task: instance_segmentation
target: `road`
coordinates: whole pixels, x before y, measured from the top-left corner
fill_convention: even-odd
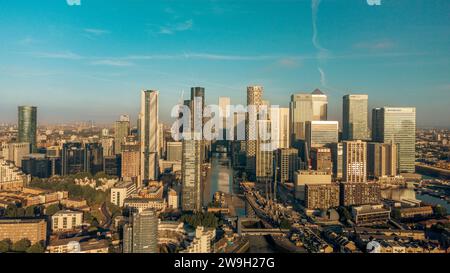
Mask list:
[[[102,228],[107,229],[109,229],[111,225],[112,221],[111,216],[107,208],[106,203],[107,202],[104,202],[101,207],[100,209],[105,218],[105,220],[102,226]]]

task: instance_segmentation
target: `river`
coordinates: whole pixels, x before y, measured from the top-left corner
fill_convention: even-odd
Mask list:
[[[206,182],[204,186],[203,197],[203,201],[204,205],[208,205],[212,200],[215,192],[220,191],[225,193],[232,194],[235,192],[233,182],[233,174],[234,172],[229,159],[223,154],[214,153],[211,160],[211,169],[206,179]],[[250,246],[248,252],[251,253],[274,253],[275,249],[269,244],[264,236],[252,236],[250,239]],[[245,217],[245,209],[241,208],[236,208],[236,211],[239,216]]]
[[[448,213],[450,213],[450,204],[446,202],[446,201],[436,197],[425,194],[419,194],[414,191],[414,188],[411,184],[409,187],[403,188],[387,189],[382,191],[382,197],[385,198],[394,200],[399,201],[403,199],[418,200],[419,200],[425,203],[433,205],[438,205],[438,204],[446,208]]]

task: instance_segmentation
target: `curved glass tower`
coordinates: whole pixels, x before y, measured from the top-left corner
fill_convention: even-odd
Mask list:
[[[37,107],[31,106],[18,106],[18,141],[24,143],[22,142],[30,143],[31,151],[33,153],[37,151],[37,134],[36,136],[37,128]]]

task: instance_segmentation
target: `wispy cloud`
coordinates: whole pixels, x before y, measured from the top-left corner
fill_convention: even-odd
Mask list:
[[[70,51],[66,51],[64,52],[41,52],[33,53],[33,55],[37,58],[60,59],[75,60],[83,59],[83,57],[77,54]]]
[[[101,59],[103,60],[99,60],[93,61],[89,64],[94,65],[101,65],[108,66],[121,67],[125,67],[135,65],[131,62],[122,60],[114,59]]]
[[[110,31],[102,29],[91,28],[87,28],[83,30],[85,31],[83,32],[87,32],[86,33],[94,35],[99,36],[106,34],[109,34],[110,32]]]
[[[193,27],[194,23],[192,19],[179,23],[166,25],[164,26],[160,26],[159,29],[159,34],[173,34],[177,32],[181,32],[191,30]]]
[[[383,50],[390,49],[395,47],[395,43],[393,41],[387,40],[380,40],[378,41],[373,41],[371,42],[365,41],[357,43],[352,47],[360,49],[379,50]]]

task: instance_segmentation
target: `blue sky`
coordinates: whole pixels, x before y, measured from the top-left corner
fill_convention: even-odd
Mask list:
[[[65,0],[11,0],[0,3],[0,122],[16,122],[17,105],[30,104],[39,106],[39,119],[41,123],[67,121],[94,120],[100,122],[111,122],[124,112],[135,117],[139,109],[140,89],[160,89],[161,116],[164,121],[169,121],[169,110],[180,98],[183,89],[187,98],[190,86],[205,86],[208,103],[217,103],[218,96],[229,96],[234,104],[245,103],[247,85],[258,84],[265,87],[265,97],[273,104],[287,106],[292,93],[320,88],[330,96],[330,119],[341,119],[342,96],[347,93],[368,93],[371,107],[386,106],[416,106],[418,110],[418,124],[422,126],[450,126],[450,0],[382,0],[382,6],[369,6],[365,0],[240,0],[151,1],[143,0],[81,0],[81,6],[68,6]]]

